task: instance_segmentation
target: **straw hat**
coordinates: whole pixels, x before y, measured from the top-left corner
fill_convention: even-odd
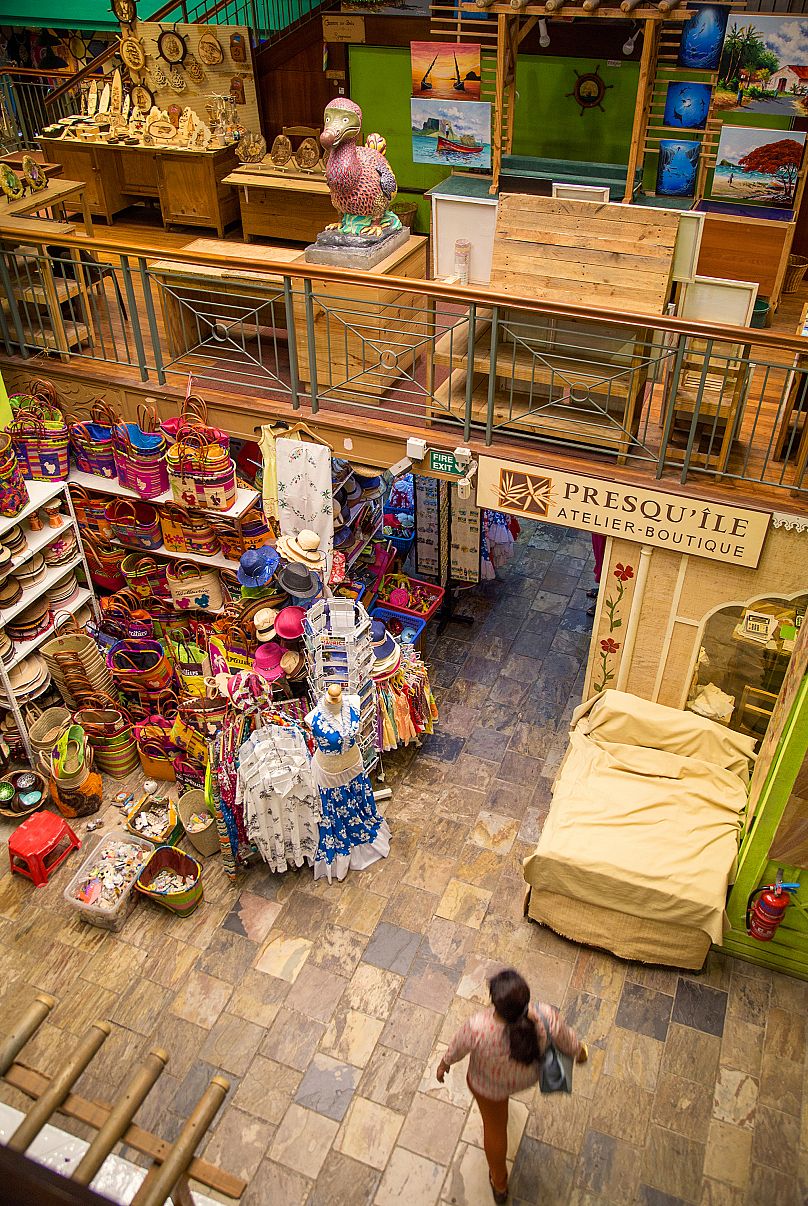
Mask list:
[[[278,613],[275,609],[267,607],[256,612],[253,618],[253,622],[255,629],[257,638],[259,642],[268,642],[276,635],[275,623]]]
[[[304,528],[297,536],[281,535],[276,542],[277,551],[288,561],[295,562],[315,568],[321,568],[325,563],[325,555],[321,547],[320,537],[313,531]]]
[[[383,622],[375,620],[371,625],[371,640],[375,660],[371,672],[371,677],[379,677],[393,672],[397,667],[400,661],[401,653],[400,647],[387,630]]]
[[[264,546],[258,549],[249,549],[242,554],[237,575],[238,580],[241,585],[250,588],[255,588],[267,586],[279,564],[279,556],[271,546]]]
[[[275,627],[276,635],[283,640],[296,640],[301,638],[303,634],[303,623],[306,612],[301,606],[288,606],[278,612]]]
[[[287,650],[282,655],[280,662],[280,667],[287,679],[293,680],[302,677],[305,672],[305,668],[306,664],[304,655],[298,651]]]

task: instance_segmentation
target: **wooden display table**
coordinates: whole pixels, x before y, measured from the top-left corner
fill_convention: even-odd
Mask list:
[[[382,394],[414,363],[418,347],[427,341],[432,328],[425,296],[385,287],[381,278],[377,287],[371,287],[367,281],[389,275],[424,280],[427,274],[427,237],[411,235],[408,241],[368,272],[357,272],[363,283],[359,288],[331,282],[313,281],[313,327],[316,352],[316,378],[319,391],[329,391],[334,398],[349,400],[356,395],[373,396],[382,404]],[[301,290],[295,290],[294,315],[297,334],[299,375],[306,389],[312,384],[305,301]]]
[[[286,329],[286,318],[282,277],[267,271],[243,271],[183,262],[179,260],[162,260],[150,264],[149,273],[159,286],[169,352],[175,359],[202,343],[218,322],[230,332],[260,326]],[[258,246],[200,238],[186,245],[188,251],[204,254],[225,254],[255,260],[257,264],[272,260],[291,264],[302,256],[300,250],[281,247]],[[245,314],[242,322],[237,322],[233,307],[234,297]]]
[[[89,202],[89,189],[83,180],[57,178],[50,181],[44,189],[7,202],[2,205],[2,217],[22,217],[48,209],[60,208],[64,211],[66,201],[76,197],[78,206],[82,212],[87,237],[94,237],[91,209]]]
[[[256,169],[250,170],[240,168],[226,177],[224,183],[233,185],[238,191],[243,233],[248,242],[255,236],[312,243],[325,226],[337,220],[338,216],[331,203],[329,188],[324,179],[318,176],[300,177],[263,173]]]
[[[115,214],[142,198],[159,199],[163,223],[167,229],[172,224],[214,228],[222,238],[226,226],[238,219],[238,201],[235,193],[224,181],[236,162],[234,146],[230,146],[203,151],[87,143],[42,137],[40,143],[48,159],[61,164],[67,177],[85,182],[88,209],[110,223]]]

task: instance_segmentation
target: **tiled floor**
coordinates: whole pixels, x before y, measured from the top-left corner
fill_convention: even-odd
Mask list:
[[[248,1179],[247,1206],[489,1205],[480,1127],[459,1067],[439,1087],[433,1071],[455,1027],[486,999],[485,976],[504,962],[521,968],[538,996],[559,1005],[590,1046],[591,1062],[576,1071],[575,1093],[560,1100],[528,1092],[512,1105],[512,1190],[515,1203],[666,1206],[796,1206],[808,1200],[808,1087],[805,1037],[808,985],[714,954],[700,977],[624,963],[565,941],[522,918],[521,861],[540,833],[571,710],[579,698],[589,635],[585,590],[592,582],[587,537],[547,526],[528,534],[504,582],[463,596],[475,627],[450,626],[430,657],[442,715],[439,730],[423,747],[386,759],[393,798],[384,806],[395,835],[389,859],[330,887],[306,871],[275,878],[257,869],[234,889],[215,858],[206,862],[205,904],[190,920],[175,919],[143,902],[120,935],[107,935],[68,918],[61,897],[67,870],[40,892],[7,872],[0,881],[0,1028],[37,989],[55,992],[61,1003],[26,1051],[26,1060],[46,1070],[96,1015],[112,1019],[114,1032],[80,1085],[87,1095],[108,1099],[125,1080],[130,1064],[156,1042],[171,1049],[171,1062],[139,1118],[170,1139],[211,1075],[221,1069],[233,1087],[205,1149],[207,1156]],[[1,1099],[17,1105],[17,1097],[4,1086]]]

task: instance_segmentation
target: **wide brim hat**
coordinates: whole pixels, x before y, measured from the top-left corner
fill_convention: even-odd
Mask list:
[[[284,675],[291,680],[302,677],[305,672],[306,662],[305,656],[301,652],[288,650],[281,655],[280,667]]]
[[[341,489],[352,475],[353,470],[350,464],[343,459],[334,457],[332,461],[331,473],[332,477],[332,492],[336,492]]]
[[[362,498],[362,488],[358,481],[354,478],[348,489],[346,501],[347,501],[349,505],[356,503]]]
[[[333,539],[334,547],[339,548],[344,546],[351,540],[353,533],[350,527],[346,525],[335,531]]]
[[[301,638],[303,634],[303,623],[306,612],[302,607],[292,605],[284,608],[277,614],[275,625],[276,635],[283,640],[296,640]]]
[[[313,570],[296,562],[291,562],[279,569],[276,576],[278,584],[290,596],[300,599],[307,599],[315,597],[322,589],[322,581],[318,574]]]
[[[311,530],[305,529],[296,535],[283,535],[278,538],[276,546],[278,552],[286,561],[295,562],[316,569],[323,567],[326,561],[325,551],[322,549],[319,535]]]
[[[263,546],[258,549],[248,549],[242,555],[237,573],[237,578],[240,584],[249,588],[255,588],[267,585],[272,578],[279,564],[280,559],[278,553],[270,546]]]
[[[371,668],[370,675],[372,679],[376,680],[387,677],[395,672],[399,667],[401,660],[401,649],[397,647],[395,651],[388,658],[376,661]]]
[[[283,653],[281,647],[273,643],[266,643],[259,646],[255,653],[253,670],[267,681],[272,682],[282,677],[284,673],[280,664]]]
[[[259,642],[266,642],[271,640],[275,634],[275,623],[278,613],[275,609],[268,607],[256,612],[253,618],[253,622],[255,629],[257,638]]]
[[[387,661],[395,654],[400,654],[399,646],[381,621],[373,620],[371,627],[371,640],[375,661],[379,663]],[[375,665],[372,670],[376,671]]]

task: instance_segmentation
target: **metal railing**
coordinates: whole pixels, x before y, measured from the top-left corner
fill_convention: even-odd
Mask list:
[[[4,153],[36,146],[37,136],[47,126],[72,113],[77,112],[80,105],[80,88],[78,84],[71,86],[53,103],[54,90],[72,80],[74,74],[66,70],[55,70],[48,72],[33,69],[3,68],[0,72],[0,145]]]
[[[203,387],[255,401],[255,410],[285,408],[393,421],[413,431],[437,429],[492,445],[506,441],[584,452],[594,465],[632,464],[648,477],[754,483],[808,499],[808,359],[801,339],[772,332],[542,303],[406,277],[375,278],[304,264],[274,263],[239,260],[237,247],[221,256],[115,244],[74,234],[60,248],[30,240],[0,253],[0,350],[13,357],[55,356],[78,365],[104,365],[131,379],[178,386],[191,372]]]

